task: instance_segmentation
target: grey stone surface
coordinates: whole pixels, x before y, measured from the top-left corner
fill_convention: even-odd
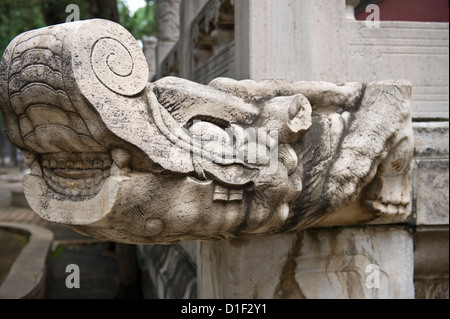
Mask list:
[[[196,264],[197,258],[198,260],[199,246],[199,242],[195,241],[187,241],[189,242],[180,243],[179,245],[184,251],[190,259],[193,264]]]
[[[414,235],[414,243],[415,247],[414,258],[415,269],[414,276],[415,294],[417,299],[448,299],[449,295],[448,233],[449,213],[449,162],[448,158],[449,152],[449,129],[448,122],[422,122],[413,124],[415,139],[415,153],[413,179],[413,193],[414,203],[413,208],[415,219],[414,223],[418,226]]]
[[[449,219],[449,159],[414,159],[413,190],[413,196],[415,199],[415,212],[417,225],[449,225]]]
[[[415,279],[414,283],[415,289],[416,299],[449,299],[449,281],[448,276],[443,278],[425,279]]]
[[[156,0],[156,16],[159,40],[163,42],[172,42],[176,43],[178,41],[180,32],[180,19],[179,15],[180,7],[181,0]]]
[[[21,251],[10,270],[8,275],[3,283],[0,287],[0,299],[41,299],[47,296],[49,268],[51,250],[54,236],[52,232],[45,228],[35,225],[19,223],[1,222],[0,226],[9,228],[22,230],[30,235],[29,241]]]
[[[413,248],[411,231],[400,226],[365,226],[327,229],[312,229],[294,234],[284,234],[252,239],[201,243],[200,258],[198,262],[199,298],[280,298],[284,299],[295,298],[327,299],[354,298],[382,299],[389,298],[414,298],[413,275]],[[371,265],[379,266],[379,286],[366,286],[367,281],[374,284],[369,276],[375,273]]]
[[[415,144],[415,148],[414,152],[416,157],[449,157],[449,122],[417,122],[413,124],[414,136]]]

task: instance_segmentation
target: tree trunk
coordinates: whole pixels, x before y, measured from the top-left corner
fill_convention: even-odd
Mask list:
[[[117,2],[116,0],[89,0],[90,2],[90,10],[93,18],[102,18],[110,20],[115,22],[119,22],[119,15],[118,11]]]
[[[115,250],[117,257],[119,271],[120,285],[120,290],[116,298],[123,299],[138,299],[142,298],[142,295],[139,278],[139,272],[137,260],[136,250],[136,246],[127,244],[115,243]]]
[[[66,1],[43,1],[42,4],[42,13],[44,16],[45,23],[48,25],[54,25],[62,23],[64,23],[66,19],[68,14],[65,11],[66,6],[70,3],[66,3]]]

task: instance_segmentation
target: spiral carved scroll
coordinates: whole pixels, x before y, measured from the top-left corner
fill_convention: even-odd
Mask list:
[[[65,49],[67,59],[72,61],[69,72],[73,72],[77,86],[81,89],[81,93],[93,104],[98,103],[98,98],[110,94],[104,88],[117,94],[127,97],[135,96],[143,91],[147,83],[148,77],[148,64],[140,46],[131,34],[121,26],[110,21],[99,19],[92,19],[78,24],[73,24],[70,39]],[[90,95],[95,90],[96,95]]]
[[[137,94],[143,90],[145,86],[147,78],[143,77],[141,70],[143,67],[140,57],[135,57],[122,43],[115,39],[111,38],[101,38],[94,43],[91,54],[91,65],[94,72],[99,81],[103,83],[107,88],[116,93],[127,96],[131,96]]]

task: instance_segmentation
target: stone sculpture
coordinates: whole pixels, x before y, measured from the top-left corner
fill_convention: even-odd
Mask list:
[[[149,84],[147,65],[143,53],[133,37],[119,25],[109,21],[94,19],[53,26],[24,33],[15,38],[5,51],[0,66],[0,102],[8,138],[23,152],[31,171],[23,182],[24,191],[31,208],[44,219],[68,225],[83,234],[125,243],[172,243],[190,240],[209,240],[301,230],[314,225],[330,214],[356,202],[371,213],[371,220],[383,214],[404,215],[408,213],[411,164],[413,145],[409,101],[412,86],[406,81],[334,84],[325,82],[304,82],[290,83],[280,80],[253,81],[218,78],[206,86],[172,76]]]

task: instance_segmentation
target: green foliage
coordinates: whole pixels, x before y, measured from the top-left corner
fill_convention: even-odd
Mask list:
[[[146,6],[140,8],[132,15],[123,0],[118,0],[118,5],[120,20],[120,24],[126,28],[136,39],[141,39],[146,36],[156,35],[155,2],[151,0],[146,0]]]
[[[28,30],[38,28],[45,26],[44,18],[41,12],[41,0],[18,0],[16,1],[0,0],[0,53],[2,54],[10,41],[19,34]]]
[[[65,12],[66,5],[75,4],[79,6],[80,10],[80,19],[89,19],[93,17],[90,8],[90,0],[0,0],[0,57],[9,43],[14,37],[23,32],[34,29],[60,23],[64,23],[66,18],[70,13]],[[156,35],[155,6],[154,0],[146,0],[146,6],[139,9],[132,15],[123,0],[117,0],[120,22],[136,39],[142,39],[144,35]]]
[[[53,252],[52,255],[52,260],[55,260],[64,250],[59,244]]]
[[[89,0],[13,0],[0,0],[0,55],[2,55],[10,41],[16,36],[26,31],[43,27],[51,24],[64,23],[66,18],[71,13],[66,13],[65,9],[68,4],[77,4],[80,9],[80,19],[89,19],[91,16],[89,9]]]

